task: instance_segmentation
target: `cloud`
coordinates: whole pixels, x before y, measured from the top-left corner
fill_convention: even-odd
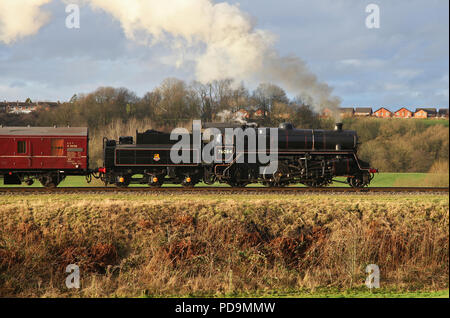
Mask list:
[[[54,1],[36,8],[52,14],[52,18],[46,26],[32,25],[40,28],[38,33],[28,37],[16,36],[8,46],[4,40],[0,40],[0,99],[69,99],[74,93],[89,92],[99,86],[125,86],[142,95],[156,86],[166,77],[177,77],[185,80],[232,75],[249,78],[244,85],[254,88],[261,81],[272,81],[287,89],[291,98],[303,83],[296,80],[291,87],[282,79],[290,70],[290,57],[301,56],[304,67],[318,82],[325,81],[334,88],[333,94],[341,97],[345,106],[362,105],[382,105],[388,107],[434,105],[448,107],[448,1],[432,0],[425,2],[418,0],[378,1],[381,9],[381,28],[376,30],[365,28],[365,3],[358,0],[339,1],[329,0],[314,1],[304,0],[251,0],[183,1],[197,9],[190,11],[173,0],[159,1],[166,11],[171,6],[177,10],[163,16],[168,21],[145,21],[141,16],[154,17],[159,14],[143,7],[138,10],[132,8],[137,1],[122,0],[128,6],[121,11],[113,8],[117,1],[102,1],[100,5],[111,8],[101,9],[89,5],[81,6],[81,29],[67,29],[64,23],[67,15],[64,9],[66,3],[87,3],[83,0]],[[238,53],[247,41],[226,44],[242,31],[263,44],[264,54],[247,59],[248,55]],[[222,7],[239,14],[225,19],[216,19],[216,14],[222,14]],[[222,37],[212,38],[212,30],[220,27],[231,29]],[[287,67],[277,68],[271,58],[280,59]],[[252,73],[252,65],[262,61],[264,65]],[[16,82],[28,83],[25,87],[9,87]],[[197,3],[211,3],[205,11]],[[27,21],[20,10],[18,22]],[[5,6],[6,0],[0,0],[0,6]],[[5,11],[0,9],[1,22]],[[7,1],[16,4],[22,0]],[[204,21],[217,21],[211,25]],[[234,25],[246,26],[240,29]]]
[[[407,86],[403,84],[393,83],[385,83],[384,88],[384,90],[389,91],[397,91],[406,90],[407,88]]]
[[[448,99],[449,97],[449,89],[447,88],[443,89],[441,89],[436,92],[435,95],[441,98],[445,98]]]
[[[332,109],[339,105],[340,100],[332,95],[332,88],[318,80],[317,76],[311,72],[303,60],[293,55],[281,56],[274,46],[275,38],[271,32],[256,28],[253,20],[237,5],[233,5],[226,2],[216,3],[210,0],[162,0],[83,0],[94,8],[102,10],[110,14],[119,21],[127,38],[142,44],[164,43],[179,52],[188,51],[186,55],[167,57],[164,61],[174,61],[174,65],[181,67],[186,56],[190,55],[195,62],[195,73],[198,80],[205,83],[213,80],[229,78],[239,81],[269,81],[283,86],[292,93],[299,95],[317,109],[326,107]]]
[[[348,66],[360,68],[378,68],[384,65],[385,63],[386,62],[380,59],[345,59],[340,61],[340,65],[341,64],[345,66]]]
[[[0,42],[3,42],[7,44],[11,44],[18,39],[35,34],[39,31],[39,29],[49,21],[50,17],[49,13],[42,10],[41,7],[46,4],[51,2],[53,0],[0,0]]]
[[[412,79],[416,77],[422,73],[422,71],[421,70],[411,69],[400,69],[393,72],[398,77],[402,79]]]
[[[25,82],[21,81],[16,81],[12,82],[9,86],[9,87],[14,88],[20,88],[25,87],[28,85]]]

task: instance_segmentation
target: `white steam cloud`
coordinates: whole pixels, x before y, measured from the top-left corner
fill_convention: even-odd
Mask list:
[[[231,78],[236,80],[267,81],[279,84],[292,93],[300,95],[303,100],[318,110],[325,108],[334,110],[340,105],[340,100],[332,95],[332,90],[327,84],[319,82],[317,78],[297,56],[281,57],[274,48],[274,36],[268,32],[256,28],[250,17],[241,10],[238,5],[232,5],[225,2],[219,3],[214,3],[210,0],[86,0],[93,8],[104,10],[120,21],[126,36],[131,39],[140,42],[149,40],[151,45],[158,42],[169,43],[180,51],[184,51],[188,48],[195,48],[202,47],[201,52],[196,51],[193,58],[196,64],[196,77],[199,81],[208,82],[217,79]],[[176,61],[177,66],[183,61]]]
[[[51,16],[40,8],[53,0],[0,0],[0,42],[3,42],[7,44],[11,44],[18,39],[37,33],[41,27],[47,23],[50,17]]]
[[[301,96],[304,101],[318,110],[328,108],[333,111],[339,106],[340,100],[332,95],[332,90],[327,84],[319,82],[317,78],[300,58],[294,56],[282,57],[274,48],[275,37],[267,31],[256,28],[251,18],[237,6],[225,2],[215,3],[210,0],[64,0],[63,2],[76,2],[89,4],[92,8],[102,10],[110,14],[120,22],[126,36],[135,41],[151,45],[157,43],[170,44],[177,52],[181,52],[181,58],[172,62],[179,67],[186,60],[193,60],[195,64],[195,75],[198,80],[205,83],[213,80],[229,78],[239,81],[246,80],[254,82],[270,82],[281,85],[290,92]],[[9,44],[19,38],[34,34],[48,21],[49,15],[42,11],[41,6],[53,0],[0,0],[0,41]]]

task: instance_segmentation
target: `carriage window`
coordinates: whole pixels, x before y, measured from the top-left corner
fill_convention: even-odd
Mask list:
[[[52,139],[51,144],[51,156],[64,156],[64,139]]]
[[[17,144],[17,153],[20,154],[25,154],[26,152],[26,141],[18,141]]]

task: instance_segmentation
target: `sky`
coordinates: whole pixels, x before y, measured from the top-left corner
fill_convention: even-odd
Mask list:
[[[274,46],[281,56],[296,56],[301,58],[318,79],[333,88],[332,94],[340,98],[342,107],[387,107],[394,110],[404,106],[412,110],[417,107],[449,108],[449,2],[445,0],[398,0],[394,1],[332,0],[228,0],[229,5],[239,5],[240,10],[247,14],[256,28],[270,32],[274,39]],[[192,62],[180,63],[174,61],[177,56],[190,53],[162,40],[151,45],[130,39],[125,33],[120,22],[107,12],[94,9],[87,5],[80,5],[80,29],[68,29],[65,24],[67,0],[49,0],[41,8],[47,15],[36,32],[18,37],[12,41],[0,41],[0,100],[24,100],[29,97],[34,101],[67,101],[75,94],[91,92],[101,86],[126,87],[141,96],[157,87],[165,78],[174,77],[189,81],[197,79]],[[380,7],[380,27],[368,29],[366,25],[366,6],[373,3]],[[257,85],[257,79],[244,83],[251,89]],[[0,36],[2,25],[2,16],[0,11]],[[12,0],[0,0],[0,5]],[[202,46],[198,45],[197,50],[202,50]]]

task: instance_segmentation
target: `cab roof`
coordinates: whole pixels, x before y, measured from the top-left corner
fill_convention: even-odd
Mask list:
[[[51,127],[0,127],[0,135],[7,136],[88,136],[88,127],[63,127],[59,128]]]

